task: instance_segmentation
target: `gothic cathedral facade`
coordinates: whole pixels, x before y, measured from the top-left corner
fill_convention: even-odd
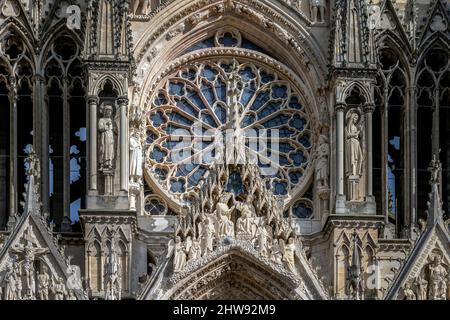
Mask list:
[[[0,300],[241,299],[320,299],[450,300],[450,2],[439,0],[0,0]]]

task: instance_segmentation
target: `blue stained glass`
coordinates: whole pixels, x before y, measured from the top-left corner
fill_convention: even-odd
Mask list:
[[[170,82],[169,85],[169,94],[172,95],[180,96],[184,95],[185,91],[184,90],[184,84],[182,83],[178,83]]]
[[[269,92],[260,92],[255,99],[255,100],[251,108],[253,110],[257,110],[263,106],[263,105],[269,101],[270,96]]]
[[[213,81],[218,73],[217,71],[208,66],[205,66],[201,73],[201,76],[205,78],[210,81]]]
[[[226,47],[231,47],[236,46],[238,42],[236,38],[234,38],[232,34],[228,32],[227,32],[219,39],[219,43]]]
[[[192,172],[195,168],[195,165],[191,164],[183,164],[179,166],[178,166],[176,174],[177,177],[181,177],[186,176]]]
[[[249,102],[253,96],[255,92],[255,90],[252,84],[252,86],[244,88],[243,93],[242,93],[240,101],[243,106],[246,106]]]
[[[295,114],[290,122],[290,125],[299,131],[303,131],[305,127],[306,123],[306,120],[298,115],[297,113],[296,116]]]
[[[209,114],[207,114],[203,113],[201,116],[202,121],[207,124],[208,124],[213,127],[217,127],[217,125],[213,117]]]
[[[255,122],[256,118],[255,115],[247,115],[243,118],[242,122],[242,126],[246,127],[250,125]]]
[[[170,187],[171,192],[176,193],[181,193],[185,192],[185,182],[182,180],[173,180],[175,179],[171,180],[171,189]]]
[[[160,106],[168,103],[167,99],[166,98],[164,95],[165,94],[158,94],[158,95],[155,99],[155,105]]]
[[[215,46],[214,37],[210,37],[210,38],[205,39],[200,42],[199,42],[192,46],[183,53],[188,53],[194,51],[207,48],[211,48]]]
[[[303,109],[303,107],[299,101],[297,97],[292,97],[294,98],[291,98],[289,105],[290,108],[294,109],[299,110]]]
[[[294,134],[295,132],[295,131],[291,129],[286,127],[283,127],[279,129],[279,134],[280,138],[288,138]]]
[[[222,101],[226,103],[226,84],[220,79],[219,78],[216,82],[216,86],[215,86],[217,97]]]
[[[293,208],[293,214],[297,217],[301,219],[306,219],[311,217],[313,213],[312,208],[311,208],[303,203],[299,202],[301,203],[297,203]]]
[[[212,105],[213,105],[216,99],[214,93],[213,88],[209,85],[204,84],[206,83],[202,83],[202,89],[201,89],[203,94],[205,98],[211,106]]]
[[[272,81],[274,81],[275,77],[274,76],[270,74],[265,71],[261,71],[260,74],[262,83],[266,84]]]
[[[253,50],[267,55],[272,56],[269,52],[263,49],[259,46],[247,39],[243,38],[241,47],[247,49]]]
[[[151,152],[150,156],[152,159],[159,163],[162,163],[164,159],[167,155],[168,154],[164,151],[158,148],[156,148]]]
[[[203,101],[200,97],[197,92],[193,90],[188,88],[187,91],[187,98],[191,100],[195,106],[196,106],[200,109],[207,109]]]
[[[275,195],[287,195],[288,190],[288,186],[286,182],[273,182],[274,192]]]
[[[200,180],[204,175],[206,171],[206,169],[199,167],[188,179],[188,185],[189,187],[196,186]]]
[[[282,85],[274,85],[272,89],[272,95],[274,99],[283,99],[287,98],[287,91],[288,91],[286,86]]]
[[[170,120],[179,124],[185,125],[188,126],[190,126],[194,123],[191,120],[175,112],[174,112],[170,114],[169,117]]]
[[[152,132],[151,131],[147,131],[146,135],[147,135],[146,143],[150,144],[154,142],[155,141],[157,136]]]
[[[301,181],[300,180],[303,175],[300,171],[292,171],[294,172],[290,172],[289,175],[290,179],[293,184],[297,184]]]
[[[301,136],[299,139],[299,141],[305,148],[309,149],[311,147],[310,138],[309,134],[308,134]]]
[[[303,152],[301,151],[299,151],[295,153],[290,155],[290,158],[294,161],[294,165],[297,166],[301,166],[305,161],[305,157]]]
[[[281,152],[288,153],[294,150],[294,148],[288,143],[279,143],[279,149]]]
[[[159,127],[164,123],[166,122],[164,116],[162,112],[156,112],[152,117],[152,122],[154,127]]]
[[[281,109],[281,103],[271,101],[273,102],[271,102],[259,112],[258,113],[258,118],[261,119],[262,119],[273,114]],[[287,119],[286,122],[287,124]]]
[[[185,98],[182,98],[182,99],[176,102],[176,104],[180,109],[189,114],[195,117],[198,117],[198,113],[189,103]]]
[[[186,71],[183,71],[181,75],[182,75],[182,77],[186,79],[191,80],[191,81],[195,79],[196,75],[196,71],[192,69],[190,69]]]
[[[168,140],[163,143],[163,147],[164,147],[170,150],[176,150],[190,147],[191,143],[191,141],[187,141],[179,140],[180,141],[172,140]]]
[[[284,156],[283,155],[279,155],[279,164],[283,166],[290,166],[291,164],[289,160]]]
[[[159,168],[156,168],[155,171],[155,173],[160,181],[162,181],[166,180],[167,176],[167,171],[163,169]]]
[[[267,121],[262,124],[265,128],[272,128],[280,126],[287,123],[289,117],[285,115],[279,115]],[[274,112],[269,112],[268,115],[272,114]]]
[[[256,76],[252,69],[250,67],[246,67],[246,68],[240,71],[239,73],[241,77],[241,79],[245,82],[247,82],[255,78]]]
[[[224,63],[220,64],[220,66],[224,71],[228,73],[232,71],[233,69],[233,65],[231,64],[227,64]]]
[[[223,123],[227,122],[226,121],[226,110],[224,108],[217,106],[215,109],[215,113],[219,120]]]
[[[176,133],[184,132],[188,129],[183,128],[178,125],[173,124],[169,124],[164,130],[167,134],[174,134],[176,130],[178,132]]]

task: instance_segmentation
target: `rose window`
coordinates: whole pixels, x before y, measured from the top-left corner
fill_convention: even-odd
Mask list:
[[[184,64],[161,81],[152,98],[148,115],[147,138],[147,163],[151,179],[161,188],[179,198],[193,189],[207,172],[212,164],[219,161],[228,164],[228,155],[235,155],[234,160],[239,160],[241,164],[253,163],[259,165],[267,186],[277,195],[289,195],[294,189],[304,186],[306,174],[308,172],[312,149],[310,117],[302,101],[302,96],[293,84],[286,78],[267,66],[243,58],[219,58],[214,61],[196,61]]]

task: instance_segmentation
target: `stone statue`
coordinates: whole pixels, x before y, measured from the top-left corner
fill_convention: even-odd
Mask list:
[[[287,243],[286,245],[283,239],[279,240],[283,255],[282,260],[287,270],[295,274],[296,273],[295,264],[295,245],[294,238],[290,237],[292,238],[289,238]]]
[[[225,194],[221,196],[218,204],[216,206],[216,213],[218,221],[218,236],[222,239],[228,237],[234,237],[234,224],[231,220],[231,213],[234,209],[229,207],[227,203],[230,197],[230,195]]]
[[[122,281],[121,276],[121,268],[118,257],[116,249],[116,243],[114,238],[115,234],[113,234],[111,244],[109,255],[106,262],[105,267],[105,279],[106,287],[105,300],[121,300],[121,290],[122,292],[121,284]]]
[[[179,272],[183,269],[186,264],[186,253],[185,248],[180,237],[178,236],[174,238],[176,239],[170,241],[169,244],[169,249],[168,258],[173,251],[173,255],[174,253],[173,262],[174,272]]]
[[[325,135],[321,134],[318,139],[317,160],[315,173],[316,175],[316,180],[319,188],[322,187],[329,187],[328,180],[329,174],[328,172],[329,168],[329,164],[328,160],[329,156],[329,146],[328,139]]]
[[[360,140],[361,129],[358,127],[359,115],[355,112],[351,112],[348,116],[346,131],[346,146],[347,174],[350,176],[361,176],[362,170],[363,155]]]
[[[49,300],[49,296],[50,278],[48,274],[48,267],[44,265],[43,264],[41,271],[41,273],[37,275],[39,300]]]
[[[55,300],[64,300],[66,295],[66,289],[64,283],[64,281],[62,277],[58,277],[55,284],[54,285],[54,294]]]
[[[147,15],[150,13],[151,7],[151,1],[149,0],[133,0],[133,7],[132,7],[134,16],[135,15]]]
[[[136,130],[132,135],[130,139],[130,178],[132,182],[140,183],[143,173],[142,167],[143,163],[143,155],[142,146],[139,138],[139,134]]]
[[[283,263],[282,259],[283,257],[283,253],[280,245],[280,241],[284,241],[281,238],[279,242],[279,240],[275,239],[272,241],[271,252],[271,257],[270,255],[271,260],[275,262],[276,263],[281,264]]]
[[[437,254],[433,258],[433,262],[429,265],[428,298],[430,300],[445,300],[447,292],[447,277],[448,273],[446,269],[441,262],[443,258]]]
[[[103,107],[103,117],[99,121],[98,125],[98,129],[100,133],[100,148],[99,161],[102,169],[107,170],[111,170],[113,167],[113,163],[115,156],[115,146],[114,129],[113,122],[112,118],[113,108],[111,104],[104,104]]]
[[[258,244],[258,248],[259,254],[263,257],[269,257],[269,251],[268,240],[270,237],[269,231],[268,230],[269,226],[265,223],[264,219],[262,219],[260,224],[258,227],[257,232]]]
[[[202,257],[209,254],[213,252],[213,245],[215,229],[212,223],[211,222],[209,217],[206,217],[203,223],[201,223],[201,241],[200,246],[201,244]]]
[[[241,211],[241,216],[237,220],[237,232],[246,234],[254,236],[256,231],[256,225],[252,222],[256,216],[255,209],[253,205],[253,196],[249,194],[245,202],[237,205],[237,208]]]
[[[311,19],[313,23],[321,23],[325,22],[325,20],[326,0],[310,0],[311,12]],[[320,18],[319,20],[319,16],[320,14]]]
[[[14,269],[12,265],[8,265],[6,272],[5,279],[6,286],[5,295],[5,300],[17,300],[18,298],[17,290],[16,269]]]
[[[188,252],[188,260],[195,260],[201,257],[201,248],[200,243],[199,241],[194,239],[192,242],[192,244]]]
[[[428,282],[420,275],[416,278],[415,282],[417,289],[417,295],[416,295],[418,300],[426,300],[427,298],[427,290]]]
[[[406,283],[403,289],[404,293],[404,299],[407,300],[416,300],[416,295],[412,289],[410,283]]]

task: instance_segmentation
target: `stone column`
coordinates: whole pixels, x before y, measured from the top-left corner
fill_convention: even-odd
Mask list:
[[[88,98],[89,130],[89,176],[89,191],[97,192],[97,177],[98,173],[97,170],[98,166],[97,153],[97,110],[99,99],[97,96],[89,96]]]
[[[367,170],[366,177],[366,201],[372,202],[374,201],[373,194],[373,145],[372,140],[373,142],[372,134],[373,136],[372,121],[372,116],[376,106],[372,103],[369,104],[366,104],[364,108],[366,124],[366,172]]]
[[[128,192],[129,172],[128,174],[129,169],[128,160],[129,156],[128,137],[128,106],[129,100],[125,97],[120,97],[116,100],[119,106],[120,116],[120,136],[119,140],[120,146],[120,190],[123,191]]]
[[[337,166],[336,175],[337,179],[336,194],[336,213],[345,213],[345,204],[346,198],[344,192],[344,112],[346,109],[346,105],[343,103],[337,103],[335,108],[336,110],[336,126],[337,148],[337,155],[336,160]]]
[[[10,115],[9,120],[10,124],[9,147],[10,151],[9,174],[10,191],[9,204],[9,216],[8,220],[7,225],[8,230],[12,230],[16,224],[16,217],[18,214],[18,205],[17,182],[17,95],[17,83],[15,78],[11,76],[10,81],[11,90],[10,95]]]

